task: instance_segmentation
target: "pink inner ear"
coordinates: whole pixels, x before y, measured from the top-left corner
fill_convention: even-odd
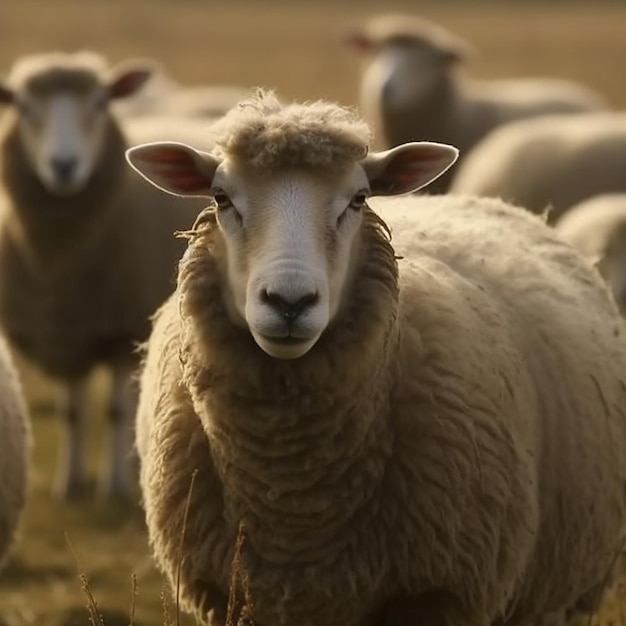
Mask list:
[[[189,164],[193,164],[193,158],[188,153],[180,149],[160,148],[162,149],[154,148],[141,155],[142,160],[151,163],[166,163]]]
[[[168,176],[169,182],[181,190],[192,191],[200,189],[207,189],[207,182],[205,178],[196,173],[185,171],[175,172],[177,171],[172,171]]]
[[[199,169],[192,155],[180,148],[156,147],[140,151],[137,158],[149,167],[148,168],[155,180],[159,180],[164,183],[170,188],[180,192],[193,193],[200,191],[204,193],[208,192],[209,182]]]
[[[431,163],[434,161],[438,163],[444,158],[441,151],[442,150],[429,148],[420,148],[419,152],[415,152],[409,151],[397,157],[394,162],[400,165],[405,164],[412,164],[428,162]]]
[[[424,149],[419,152],[419,155],[409,153],[397,159],[394,163],[391,169],[392,175],[395,180],[403,182],[410,182],[421,175],[440,168],[443,160],[443,157],[440,151]]]
[[[353,31],[348,34],[345,38],[345,44],[353,48],[364,52],[373,51],[376,47],[373,41],[363,33],[359,31]]]
[[[407,188],[428,178],[430,175],[440,171],[442,165],[445,161],[445,157],[440,150],[434,149],[422,148],[417,152],[409,151],[397,155],[379,178],[378,182],[389,190],[407,187]]]
[[[148,68],[140,68],[133,70],[129,70],[115,79],[112,83],[109,88],[111,98],[123,98],[136,92],[150,77],[152,73]]]

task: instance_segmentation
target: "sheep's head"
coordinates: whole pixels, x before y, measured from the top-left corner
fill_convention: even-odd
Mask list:
[[[20,137],[25,155],[44,186],[52,193],[60,195],[73,194],[80,190],[89,179],[101,153],[110,120],[108,105],[110,100],[129,96],[142,86],[151,74],[152,68],[143,65],[120,67],[107,71],[104,62],[99,56],[89,53],[59,54],[25,56],[15,64],[6,81],[0,83],[0,103],[12,104],[17,112]]]
[[[271,356],[283,359],[298,358],[310,350],[339,311],[359,255],[360,233],[369,195],[392,195],[410,192],[426,184],[444,172],[458,158],[456,149],[442,144],[426,143],[406,144],[385,152],[365,154],[364,145],[355,137],[346,137],[335,128],[324,129],[317,116],[319,128],[297,114],[294,128],[277,112],[282,123],[273,123],[270,112],[265,126],[253,124],[254,132],[247,141],[217,141],[223,153],[207,154],[181,144],[169,143],[148,144],[130,149],[126,154],[130,164],[155,185],[172,194],[208,196],[216,203],[217,223],[223,242],[225,297],[233,322],[248,329],[259,346]],[[332,151],[330,134],[334,136],[336,152]],[[250,142],[258,149],[249,152]],[[339,150],[343,136],[345,150]]]
[[[421,102],[428,102],[431,96],[439,92],[441,82],[446,82],[453,67],[468,55],[469,47],[461,40],[442,28],[420,19],[405,15],[384,15],[374,18],[362,26],[352,28],[345,39],[349,46],[363,54],[368,64],[363,75],[361,87],[363,104],[367,104],[374,93],[388,111],[414,110]]]

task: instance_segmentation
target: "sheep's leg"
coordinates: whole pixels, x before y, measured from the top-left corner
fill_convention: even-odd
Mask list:
[[[62,422],[62,432],[57,463],[56,475],[53,486],[53,494],[62,499],[71,499],[78,498],[84,495],[87,485],[86,460],[86,428],[88,400],[87,395],[87,379],[81,379],[70,382],[65,389],[64,408],[64,418]]]
[[[106,464],[101,474],[99,489],[100,493],[107,496],[124,498],[130,495],[136,482],[136,461],[133,450],[134,442],[134,422],[138,396],[136,383],[133,369],[127,366],[114,368],[112,378],[111,395],[108,409],[109,427],[109,437]]]

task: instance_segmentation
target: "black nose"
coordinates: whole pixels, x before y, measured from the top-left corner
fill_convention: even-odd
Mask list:
[[[75,170],[77,166],[77,160],[73,157],[53,157],[51,160],[51,165],[56,177],[59,181],[66,182],[72,179]]]
[[[316,304],[319,298],[317,292],[310,293],[293,300],[289,300],[284,296],[264,289],[261,294],[262,301],[269,305],[285,318],[288,323],[291,323],[307,309]]]

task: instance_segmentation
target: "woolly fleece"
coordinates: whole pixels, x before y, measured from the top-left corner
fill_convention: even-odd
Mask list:
[[[531,120],[520,120],[498,129],[479,143],[458,168],[451,189],[452,193],[499,197],[524,207],[534,213],[547,213],[549,223],[554,224],[573,206],[586,199],[601,194],[626,192],[626,178],[623,174],[623,155],[626,150],[626,115],[622,112],[600,112],[573,116],[553,115]]]

